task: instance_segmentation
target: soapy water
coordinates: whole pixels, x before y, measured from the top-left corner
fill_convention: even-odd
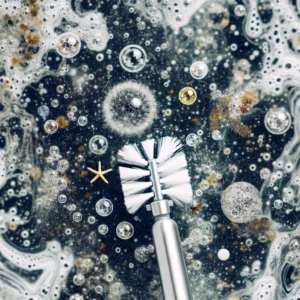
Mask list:
[[[148,138],[172,135],[180,137],[183,141],[192,134],[196,143],[185,147],[194,193],[194,206],[191,217],[190,210],[174,210],[174,218],[179,224],[182,243],[194,299],[295,299],[299,298],[298,264],[299,256],[297,242],[300,235],[297,214],[300,209],[299,128],[299,15],[300,3],[286,0],[260,1],[256,0],[238,1],[117,1],[100,5],[93,1],[0,1],[0,46],[1,96],[0,119],[1,128],[0,171],[0,299],[127,299],[131,296],[140,299],[162,299],[151,234],[152,217],[142,212],[132,217],[124,210],[118,173],[106,175],[109,180],[108,189],[98,180],[92,185],[86,167],[95,167],[100,159],[104,168],[115,167],[115,154],[123,145]],[[127,45],[137,45],[147,52],[147,62],[139,72],[132,74],[120,66],[119,54]],[[284,108],[291,116],[291,128],[276,137],[264,127],[263,117],[271,108]],[[225,190],[230,191],[242,181],[253,186],[256,191],[238,199],[238,206],[224,194],[221,207],[221,195]],[[197,90],[197,101],[188,107],[178,101],[177,93],[187,85]],[[108,198],[115,206],[110,216],[97,216],[93,206],[100,198]],[[107,140],[107,150],[99,156],[89,150],[89,140],[99,134]],[[204,77],[200,79],[191,76],[190,67],[197,60],[208,66]],[[123,222],[132,228],[132,236],[124,240],[116,235],[117,226]],[[43,129],[48,120],[55,122],[55,133]],[[103,235],[98,230],[98,225],[106,225]]]

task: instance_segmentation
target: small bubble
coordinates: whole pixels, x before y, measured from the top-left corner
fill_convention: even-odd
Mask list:
[[[134,232],[134,229],[133,225],[128,222],[124,221],[126,222],[120,222],[122,223],[118,224],[116,231],[118,237],[125,240],[129,239],[133,236]]]
[[[48,134],[52,134],[56,133],[58,129],[58,125],[56,121],[52,120],[47,120],[49,121],[46,121],[44,125],[44,129]]]
[[[80,116],[78,119],[78,121],[77,121],[79,126],[84,126],[88,123],[88,119],[84,116]]]

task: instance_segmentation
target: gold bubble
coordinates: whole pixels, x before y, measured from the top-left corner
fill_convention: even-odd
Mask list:
[[[188,105],[192,105],[197,99],[197,94],[195,90],[192,88],[190,87],[186,87],[182,89],[181,90],[179,93],[179,99],[183,104]]]

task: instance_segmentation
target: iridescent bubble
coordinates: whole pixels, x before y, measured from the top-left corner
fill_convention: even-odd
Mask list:
[[[189,134],[186,138],[186,141],[187,145],[192,147],[196,146],[199,142],[199,138],[198,135],[197,135],[193,133]]]
[[[124,221],[124,222],[119,223],[116,230],[117,236],[122,239],[126,240],[132,237],[134,233],[134,229],[133,225],[128,222]]]
[[[45,120],[48,116],[50,111],[48,106],[44,105],[43,105],[39,107],[38,110],[38,114]]]
[[[206,64],[207,63],[205,63],[201,61],[197,61],[193,63],[192,64],[190,67],[190,73],[193,78],[198,79],[202,79],[206,76],[208,72],[208,68]]]
[[[291,117],[289,113],[283,108],[277,108],[275,109],[270,109],[266,115],[265,116],[265,126],[270,133],[277,135],[283,134],[288,131],[291,125]]]
[[[102,224],[98,226],[98,232],[102,235],[106,235],[108,233],[109,229],[107,225],[106,224]]]
[[[57,45],[56,49],[60,55],[66,58],[70,58],[75,56],[79,53],[81,46],[81,42],[78,36],[73,33],[69,32],[65,32],[58,37]]]
[[[121,52],[119,56],[119,60],[121,65],[126,71],[131,72],[138,72],[142,70],[145,66],[147,62],[147,55],[144,49],[141,47],[137,45],[129,45],[125,47],[124,47]]]
[[[108,147],[108,142],[106,138],[104,136],[100,135],[96,135],[92,137],[89,142],[89,148],[91,152],[98,155],[102,155],[103,154],[107,151]]]
[[[48,134],[52,134],[56,133],[58,129],[58,125],[56,121],[52,120],[47,120],[49,121],[46,121],[44,125],[44,129]]]
[[[103,198],[99,200],[98,200],[95,206],[96,210],[96,211],[100,216],[104,217],[108,216],[112,213],[113,209],[113,204],[109,199]]]
[[[258,190],[254,186],[249,183],[245,182],[237,182],[232,184],[222,193],[221,200],[221,204],[222,210],[226,217],[230,220],[237,223],[246,223],[255,219],[261,213],[262,207],[262,202]]]

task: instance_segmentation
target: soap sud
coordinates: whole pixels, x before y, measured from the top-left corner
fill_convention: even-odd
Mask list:
[[[0,299],[7,299],[7,294],[14,295],[14,297],[9,299],[14,299],[27,300],[31,299],[36,300],[47,299],[52,300],[59,299],[62,287],[70,271],[74,264],[73,257],[69,250],[67,249],[62,250],[60,243],[56,241],[48,242],[45,250],[34,254],[25,253],[18,250],[9,244],[0,235],[0,252],[4,259],[16,267],[29,272],[34,271],[42,271],[42,273],[36,281],[32,283],[30,283],[7,267],[4,263],[0,262]]]

